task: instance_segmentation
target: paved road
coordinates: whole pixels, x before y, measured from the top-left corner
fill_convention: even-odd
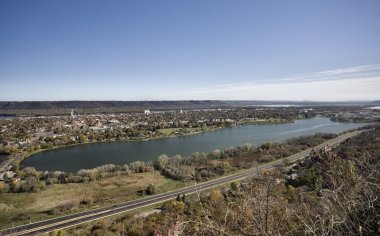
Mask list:
[[[282,164],[284,160],[288,160],[290,162],[298,161],[306,157],[312,149],[310,148],[294,155],[270,163],[264,164],[240,173],[220,178],[210,181],[201,183],[196,185],[144,198],[121,203],[110,207],[101,208],[51,219],[37,222],[0,231],[0,236],[7,235],[36,235],[50,232],[56,230],[72,227],[80,224],[123,213],[132,210],[170,200],[176,198],[178,194],[190,194],[218,186],[230,182],[249,177],[258,173],[259,171],[271,169]],[[355,131],[350,133],[345,134],[314,147],[314,149],[320,149],[328,145],[334,146],[351,137],[364,131]]]

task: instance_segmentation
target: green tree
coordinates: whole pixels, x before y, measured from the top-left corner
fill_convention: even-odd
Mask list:
[[[155,185],[154,184],[150,184],[147,188],[146,192],[148,195],[152,195],[155,194]]]
[[[8,174],[6,173],[4,173],[3,178],[5,181],[8,180]]]
[[[234,182],[232,182],[231,185],[231,189],[234,191],[239,191],[239,187],[238,183]]]
[[[87,137],[84,135],[83,134],[79,135],[79,137],[80,143],[84,143],[88,141]]]
[[[160,155],[155,163],[155,165],[154,165],[156,169],[160,170],[164,169],[167,164],[169,163],[169,159],[167,155],[163,154],[161,155]]]

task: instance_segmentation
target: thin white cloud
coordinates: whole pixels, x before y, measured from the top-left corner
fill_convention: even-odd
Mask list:
[[[273,82],[279,81],[294,82],[317,81],[323,81],[340,80],[352,78],[366,78],[380,75],[380,64],[373,65],[368,65],[337,69],[324,71],[313,73],[297,76],[272,80],[269,80]]]
[[[305,100],[328,101],[359,100],[380,100],[380,64],[330,70],[290,77],[265,80],[256,80],[234,83],[220,84],[192,89],[187,86],[180,87],[172,86],[147,86],[143,88],[136,86],[116,86],[112,83],[106,83],[101,87],[89,87],[88,91],[91,91],[91,97],[84,93],[81,86],[70,87],[66,84],[60,84],[60,91],[45,90],[44,97],[40,97],[31,99],[23,94],[18,95],[19,100],[65,100],[69,99],[86,100],[184,100],[192,99],[197,100],[207,99],[224,100]],[[19,93],[18,86],[15,86],[13,91],[6,94],[2,94],[0,98],[3,100],[15,100],[13,95]],[[68,98],[67,91],[73,96]]]
[[[200,88],[184,93],[174,94],[168,99],[241,99],[264,100],[316,100],[320,101],[365,100],[376,100],[380,99],[380,64],[375,65],[369,65],[317,72],[298,76],[268,80],[222,84],[206,88]]]

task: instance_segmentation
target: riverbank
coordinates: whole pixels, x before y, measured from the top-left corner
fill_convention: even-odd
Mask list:
[[[279,124],[294,123],[296,120],[300,120],[301,118],[297,119],[292,120],[282,119],[270,118],[268,119],[249,119],[243,120],[237,123],[237,125],[258,125],[275,124]],[[302,118],[303,119],[305,119],[306,118]],[[310,119],[309,117],[308,119]]]
[[[200,128],[173,128],[161,129],[157,130],[164,136],[148,137],[149,138],[132,139],[126,139],[118,140],[116,139],[112,140],[92,141],[94,142],[88,141],[81,143],[75,143],[64,145],[56,146],[46,149],[41,149],[35,150],[31,152],[25,151],[24,156],[17,164],[22,166],[22,162],[34,155],[42,152],[54,150],[67,148],[81,145],[103,143],[126,142],[139,142],[157,140],[171,138],[183,137],[188,136],[209,132],[213,132],[217,130],[239,126],[252,125],[259,125],[276,124],[280,124],[293,123],[297,120],[294,120],[267,119],[269,120],[258,120],[247,123],[240,123],[229,126],[210,127]]]
[[[298,136],[313,135],[317,133],[339,133],[345,130],[356,128],[362,126],[361,124],[351,124],[331,122],[328,118],[317,117],[312,119],[302,119],[292,123],[273,125],[239,125],[227,128],[214,130],[196,135],[187,135],[168,137],[164,138],[150,139],[144,142],[138,141],[127,142],[123,141],[117,142],[103,142],[85,145],[79,145],[75,144],[76,147],[66,148],[62,148],[48,152],[38,153],[26,159],[21,165],[34,167],[38,170],[44,170],[53,171],[58,170],[74,173],[81,169],[89,169],[108,164],[122,165],[133,162],[142,161],[147,163],[156,161],[160,155],[165,154],[168,156],[189,156],[194,153],[209,153],[216,149],[223,150],[227,149],[231,147],[241,146],[247,143],[255,145],[260,145],[265,142],[281,142],[287,139],[293,138]],[[178,130],[165,130],[169,133]]]
[[[173,134],[162,136],[137,139],[112,140],[92,141],[88,141],[81,143],[74,143],[65,145],[55,146],[51,147],[53,148],[35,150],[31,152],[25,151],[22,159],[15,164],[19,165],[23,163],[21,162],[23,161],[35,154],[43,152],[48,151],[59,149],[61,149],[82,145],[91,144],[102,143],[123,142],[141,142],[155,140],[170,138],[173,138],[185,136],[194,135],[207,132],[212,132],[219,129],[228,128],[226,127],[207,127],[206,129],[192,128],[197,131],[192,131],[188,133],[178,134]],[[172,128],[170,129],[166,129],[173,131],[183,129],[181,128]]]
[[[71,213],[107,206],[142,197],[139,192],[144,191],[148,185],[154,184],[156,193],[164,192],[188,186],[194,182],[189,181],[187,182],[171,180],[162,176],[158,171],[145,173],[138,173],[125,176],[115,176],[85,183],[71,183],[67,184],[51,185],[37,193],[6,193],[0,194],[0,212],[3,216],[0,220],[0,228],[6,228],[12,226],[11,224],[25,224],[54,217],[56,208],[60,216]],[[239,173],[243,173],[243,170],[228,172],[228,175]],[[253,170],[262,165],[267,165],[272,162],[265,162],[267,163],[258,164]],[[274,162],[281,162],[283,159],[279,159]]]

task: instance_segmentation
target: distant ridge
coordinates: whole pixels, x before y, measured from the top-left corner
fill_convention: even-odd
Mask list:
[[[178,101],[4,101],[0,102],[0,111],[19,110],[40,110],[63,109],[98,109],[123,108],[128,110],[148,108],[157,110],[178,109],[194,109],[219,108],[242,106],[274,105],[286,105],[309,106],[344,106],[380,105],[380,101],[359,101],[337,102],[298,101],[274,101],[242,100],[182,100]]]

